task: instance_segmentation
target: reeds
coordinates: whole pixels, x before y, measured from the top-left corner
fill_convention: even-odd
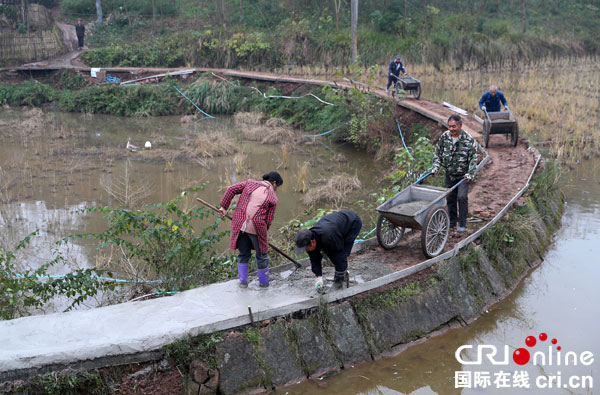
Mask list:
[[[186,124],[195,122],[197,120],[197,116],[195,115],[185,115],[180,118],[180,123],[182,124]]]
[[[206,159],[234,154],[238,149],[235,141],[224,133],[218,132],[212,132],[208,133],[202,133],[191,136],[187,136],[183,150],[186,156],[193,159],[196,158]]]
[[[265,117],[262,113],[242,112],[238,112],[234,115],[234,119],[236,124],[245,125],[259,125],[263,123]]]
[[[337,209],[349,198],[349,194],[353,191],[360,189],[362,185],[358,177],[344,174],[339,174],[331,177],[326,180],[320,180],[319,182],[321,185],[315,188],[310,188],[302,200],[304,204],[311,205],[320,202],[325,202],[332,203]]]
[[[281,161],[278,167],[278,169],[280,168],[287,169],[289,166],[289,150],[288,146],[284,144],[281,148],[282,148],[282,156]]]
[[[600,72],[596,66],[600,59],[595,57],[541,59],[535,62],[522,63],[507,69],[495,69],[458,71],[445,68],[440,72],[429,66],[416,66],[409,72],[422,81],[423,96],[431,100],[448,101],[472,113],[482,114],[478,107],[479,98],[492,84],[497,85],[506,96],[509,106],[519,123],[520,134],[529,138],[533,143],[540,142],[550,145],[550,153],[564,163],[571,165],[581,160],[600,154],[600,134],[596,131],[600,120]]]
[[[297,181],[296,191],[301,193],[305,193],[308,189],[308,167],[309,163],[305,162],[299,169]]]
[[[186,89],[185,93],[190,99],[204,111],[210,114],[231,114],[236,111],[239,100],[239,86],[225,82],[211,81],[199,79]]]
[[[243,153],[239,153],[235,155],[234,154],[233,160],[235,168],[236,174],[238,175],[242,175],[246,169],[247,154]]]
[[[294,129],[288,125],[285,127],[269,127],[261,125],[259,126],[251,126],[243,128],[241,131],[244,138],[251,141],[257,141],[263,144],[296,144],[302,137],[294,131]]]

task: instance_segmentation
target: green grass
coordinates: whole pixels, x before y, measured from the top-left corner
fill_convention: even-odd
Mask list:
[[[216,353],[217,344],[223,341],[223,335],[220,333],[212,333],[186,338],[171,344],[167,346],[167,356],[173,359],[182,373],[187,374],[192,361],[199,360],[214,368],[217,368]]]
[[[142,4],[139,0],[127,0],[120,2],[110,1],[103,5],[105,14],[112,12],[116,15],[109,24],[100,27],[89,34],[89,42],[96,50],[83,55],[89,64],[111,66],[124,65],[147,66],[188,65],[195,66],[269,68],[307,66],[321,66],[331,73],[350,64],[351,46],[349,20],[349,7],[343,7],[337,27],[331,3],[316,0],[281,2],[262,0],[247,1],[227,0],[227,24],[223,24],[216,12],[214,2],[168,1],[158,0],[158,21],[152,21],[149,3]],[[398,2],[377,0],[360,4],[358,37],[359,63],[364,66],[386,65],[394,54],[399,53],[410,63],[451,64],[459,68],[494,64],[504,65],[520,61],[532,61],[543,57],[568,56],[597,53],[600,48],[600,30],[597,21],[600,16],[600,1],[567,2],[532,0],[527,3],[525,31],[522,30],[522,10],[512,2],[469,2],[462,0],[423,3],[412,0]],[[82,0],[66,0],[61,3],[62,11],[69,14],[77,12],[93,15],[93,4]]]

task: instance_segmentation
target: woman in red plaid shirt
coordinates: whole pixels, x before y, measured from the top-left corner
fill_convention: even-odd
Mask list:
[[[251,255],[251,248],[256,249],[259,285],[267,288],[269,284],[268,251],[268,243],[267,232],[273,220],[277,202],[276,189],[284,183],[279,173],[273,171],[262,176],[263,181],[249,180],[232,185],[227,189],[220,203],[220,212],[222,217],[226,215],[232,199],[237,194],[241,194],[233,215],[230,248],[239,250],[238,261],[238,276],[241,287],[248,287],[248,265]]]

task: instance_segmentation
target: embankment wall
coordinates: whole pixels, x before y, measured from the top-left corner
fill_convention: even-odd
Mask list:
[[[534,178],[530,189],[504,218],[485,231],[477,241],[464,248],[456,255],[414,275],[377,289],[328,304],[324,299],[319,306],[228,330],[183,339],[151,355],[142,363],[111,361],[113,366],[97,369],[73,368],[51,376],[38,376],[25,381],[4,383],[3,390],[10,392],[47,393],[49,383],[69,393],[110,393],[117,387],[121,392],[133,388],[143,389],[150,381],[157,394],[179,392],[186,394],[218,393],[229,394],[262,391],[337,372],[345,367],[399,352],[414,341],[421,341],[446,329],[470,323],[489,307],[511,292],[528,272],[540,263],[555,230],[559,227],[564,202],[560,190],[547,188]],[[517,232],[513,240],[505,234]],[[545,176],[542,170],[537,178]]]

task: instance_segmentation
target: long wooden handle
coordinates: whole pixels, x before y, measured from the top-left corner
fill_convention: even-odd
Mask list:
[[[289,256],[280,249],[270,243],[268,243],[269,247],[270,247],[277,252],[290,261],[294,263],[294,264],[297,268],[301,268],[302,266],[301,264]],[[220,211],[216,207],[200,198],[197,197],[196,199],[203,204],[208,207],[217,212],[218,212]],[[225,217],[231,220],[232,220],[232,217],[228,215],[225,215]]]

